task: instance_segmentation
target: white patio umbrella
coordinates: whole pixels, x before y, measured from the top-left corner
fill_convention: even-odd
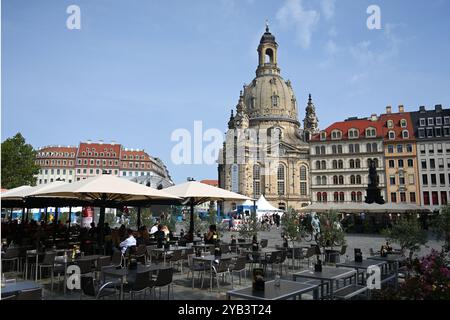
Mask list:
[[[100,212],[99,225],[104,225],[105,207],[110,203],[140,201],[146,201],[150,202],[156,200],[169,202],[181,199],[164,191],[145,186],[119,177],[108,175],[101,175],[95,177],[89,178],[72,183],[65,184],[48,189],[36,192],[32,195],[35,197],[59,197],[76,198],[82,200],[91,201],[95,205],[100,207]],[[99,238],[102,242],[103,228],[100,228]]]
[[[185,199],[190,206],[190,223],[189,234],[193,239],[194,227],[194,206],[209,201],[239,201],[252,200],[252,198],[220,188],[199,182],[195,181],[190,181],[164,189],[168,193],[181,198]]]

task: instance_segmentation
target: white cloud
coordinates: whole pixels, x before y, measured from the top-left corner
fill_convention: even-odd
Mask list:
[[[280,24],[282,28],[288,29],[293,28],[295,29],[297,40],[300,45],[304,48],[308,48],[311,43],[312,34],[313,30],[318,23],[320,15],[318,11],[314,10],[308,10],[304,9],[303,5],[302,0],[286,0],[283,5],[278,11],[276,17]]]
[[[321,0],[321,8],[324,15],[326,19],[329,19],[333,17],[335,12],[335,1],[337,0]]]

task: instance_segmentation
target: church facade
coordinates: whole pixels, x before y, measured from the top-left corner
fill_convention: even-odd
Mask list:
[[[317,118],[314,105],[310,96],[305,110],[306,112],[302,129],[298,116],[297,102],[291,82],[282,78],[277,58],[278,44],[266,25],[266,30],[261,39],[258,49],[258,66],[256,70],[256,77],[241,91],[235,112],[232,109],[225,141],[219,157],[218,173],[220,187],[232,191],[237,192],[256,199],[262,194],[275,207],[282,209],[290,207],[298,209],[311,202],[309,148],[308,139],[319,132]],[[225,204],[224,213],[235,209],[236,203]]]

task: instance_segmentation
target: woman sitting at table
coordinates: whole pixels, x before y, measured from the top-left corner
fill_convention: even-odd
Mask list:
[[[216,226],[214,225],[210,225],[209,230],[209,231],[205,236],[205,240],[204,238],[205,244],[214,244],[218,237],[217,231],[216,230]]]
[[[164,227],[160,224],[159,226],[158,224],[158,232],[157,230],[154,234],[154,236],[157,242],[157,246],[158,248],[162,248],[163,247],[163,243],[165,239],[165,232],[163,230]]]

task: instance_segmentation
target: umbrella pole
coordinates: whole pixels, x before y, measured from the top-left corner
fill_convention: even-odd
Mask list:
[[[69,239],[70,234],[71,218],[72,212],[72,208],[70,205],[69,209],[69,213],[68,217],[69,223],[67,231],[67,236]]]
[[[13,208],[10,208],[10,221],[14,220],[13,219]]]
[[[99,237],[98,241],[99,247],[100,250],[103,246],[104,234],[104,230],[105,212],[105,207],[104,205],[100,207],[100,215],[98,225],[99,231],[98,235]]]
[[[22,225],[24,223],[25,219],[25,207],[23,207],[22,210]]]
[[[137,226],[138,230],[140,229],[141,225],[141,207],[138,207],[137,214]]]
[[[53,221],[54,225],[53,236],[53,244],[55,245],[57,229],[58,225],[58,207],[55,207],[55,213]]]
[[[47,223],[48,219],[48,207],[45,207],[45,223]]]
[[[190,221],[189,234],[190,240],[193,240],[194,238],[194,204],[192,200],[191,199],[190,206]]]

